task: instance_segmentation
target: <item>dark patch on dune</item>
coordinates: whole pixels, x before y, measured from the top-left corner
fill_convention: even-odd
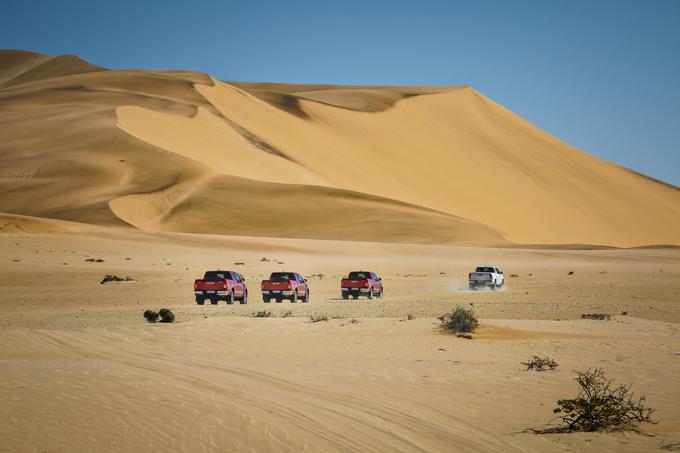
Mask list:
[[[309,115],[303,110],[300,104],[300,99],[296,96],[291,94],[273,91],[251,89],[253,90],[248,90],[248,93],[284,111],[302,119],[310,119]]]
[[[282,158],[298,163],[298,162],[279,149],[267,142],[263,140],[258,136],[249,130],[239,125],[222,114],[221,116],[225,122],[226,122],[244,138],[257,149]]]

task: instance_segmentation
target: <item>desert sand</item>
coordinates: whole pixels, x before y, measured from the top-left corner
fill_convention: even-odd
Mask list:
[[[680,447],[680,190],[574,149],[469,87],[358,87],[229,82],[191,71],[111,71],[71,56],[49,56],[20,51],[0,51],[0,412],[0,443],[3,451],[653,451]],[[553,426],[556,400],[577,395],[573,372],[594,367],[646,396],[658,423],[642,425],[639,432],[538,434],[532,431]],[[247,305],[195,305],[192,284],[206,269],[233,269],[246,277],[251,295]],[[259,296],[259,280],[280,269],[298,271],[310,281],[311,303],[264,303]],[[371,270],[382,276],[386,290],[383,300],[341,300],[338,281],[350,270]],[[475,310],[482,324],[471,340],[441,333],[437,317],[459,305]],[[478,264],[496,264],[505,271],[507,285],[499,291],[468,291],[466,275]],[[561,366],[550,372],[529,372],[520,364],[534,354],[553,356]],[[175,324],[148,324],[142,311],[170,307],[177,317]],[[583,313],[611,313],[609,321],[581,320]],[[106,274],[131,277],[134,281],[99,284]],[[309,315],[327,315],[329,321],[312,323]],[[270,318],[252,317],[265,309]]]

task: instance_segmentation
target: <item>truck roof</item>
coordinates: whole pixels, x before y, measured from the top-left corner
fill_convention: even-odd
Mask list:
[[[237,272],[224,270],[208,270],[210,271],[206,271],[204,275],[213,274],[223,274],[227,275],[232,273],[237,274]]]

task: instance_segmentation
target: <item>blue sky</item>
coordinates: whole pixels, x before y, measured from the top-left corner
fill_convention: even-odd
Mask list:
[[[207,72],[224,80],[358,84],[470,85],[560,138],[585,151],[680,186],[680,0],[638,1],[378,1],[182,1],[61,1],[3,0],[0,9],[0,48],[16,48],[52,54],[71,53],[108,68],[187,69]]]

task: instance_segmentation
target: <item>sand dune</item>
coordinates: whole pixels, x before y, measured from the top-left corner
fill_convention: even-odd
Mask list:
[[[217,234],[274,235],[314,238],[455,243],[592,244],[623,246],[680,243],[680,190],[580,152],[540,130],[469,87],[383,87],[224,82],[190,71],[108,71],[71,56],[51,57],[19,51],[0,52],[1,143],[0,212],[105,225]],[[287,214],[295,202],[282,194],[294,195],[309,205],[301,208],[300,215]],[[322,211],[334,213],[332,218],[344,220],[333,228],[323,219],[310,218]],[[241,223],[218,213],[233,212],[236,198],[244,217]],[[258,196],[243,198],[244,186]],[[374,207],[362,207],[369,198]]]

